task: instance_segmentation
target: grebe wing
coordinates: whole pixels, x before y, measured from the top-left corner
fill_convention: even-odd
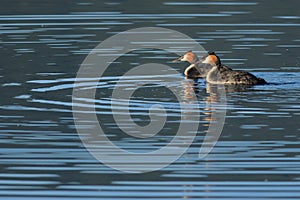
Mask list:
[[[249,85],[258,84],[263,84],[264,80],[256,77],[256,76],[250,73],[245,71],[233,70],[226,70],[221,73],[220,72],[221,79],[228,83],[239,84],[251,84]]]

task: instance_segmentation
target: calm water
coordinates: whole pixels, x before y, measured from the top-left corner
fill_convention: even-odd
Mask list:
[[[300,28],[299,1],[294,0],[254,1],[111,1],[14,1],[2,1],[0,9],[0,53],[1,57],[0,76],[1,101],[0,108],[0,150],[0,197],[4,199],[83,199],[184,199],[277,199],[300,198],[300,102],[300,56]],[[218,143],[210,154],[203,159],[198,159],[198,153],[213,110],[207,110],[205,106],[214,100],[214,94],[202,79],[195,82],[184,80],[183,76],[171,74],[173,82],[165,83],[158,76],[155,84],[149,84],[135,92],[131,99],[132,117],[140,126],[149,123],[148,109],[151,105],[159,103],[167,109],[168,121],[160,134],[144,141],[128,136],[124,136],[113,121],[110,104],[111,95],[116,84],[132,85],[145,81],[145,77],[137,76],[124,82],[117,82],[122,74],[131,68],[148,62],[167,64],[182,73],[187,63],[174,64],[169,61],[175,58],[175,54],[154,50],[138,50],[114,62],[104,76],[97,92],[95,104],[100,121],[114,143],[134,151],[148,151],[164,146],[172,139],[180,121],[179,104],[175,96],[165,89],[165,84],[171,84],[175,87],[182,88],[181,95],[193,105],[193,101],[200,101],[201,111],[200,126],[193,144],[181,158],[171,165],[158,171],[142,174],[128,174],[111,169],[98,162],[84,147],[76,131],[72,114],[72,89],[79,66],[90,51],[103,40],[121,31],[146,26],[170,28],[188,35],[204,46],[206,50],[214,50],[220,55],[224,63],[236,69],[244,69],[266,79],[270,85],[247,88],[227,88],[227,112],[225,124]],[[189,99],[189,90],[196,91],[196,99]],[[120,115],[125,104],[121,102],[115,102],[120,108]]]

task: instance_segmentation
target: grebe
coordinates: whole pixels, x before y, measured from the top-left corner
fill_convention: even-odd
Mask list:
[[[203,57],[202,62],[202,63],[209,64],[212,66],[211,70],[207,73],[206,80],[208,82],[214,84],[241,84],[250,85],[265,84],[267,83],[264,79],[260,78],[258,78],[254,75],[246,71],[234,70],[228,67],[221,64],[221,61],[219,57],[213,52],[209,52],[207,56]]]
[[[205,78],[208,72],[211,70],[212,66],[208,65],[203,65],[201,60],[198,59],[197,55],[192,52],[193,51],[189,51],[185,53],[185,54],[174,60],[173,61],[173,62],[182,61],[187,61],[190,65],[185,69],[184,74],[186,77],[191,78]]]
[[[220,59],[214,52],[210,52],[200,60],[197,57],[193,52],[189,51],[182,56],[176,60],[187,61],[191,64],[184,72],[185,76],[192,78],[196,78],[205,77],[207,82],[213,84],[239,84],[250,85],[265,84],[267,83],[263,78],[258,78],[252,74],[246,71],[234,70],[226,66],[222,65]]]

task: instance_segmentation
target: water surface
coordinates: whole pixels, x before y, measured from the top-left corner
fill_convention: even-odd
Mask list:
[[[300,93],[299,50],[300,46],[298,1],[270,1],[188,1],[141,1],[137,2],[125,1],[45,1],[39,2],[14,0],[3,2],[0,11],[0,35],[1,47],[0,86],[2,95],[0,107],[1,148],[0,161],[0,196],[4,199],[55,199],[59,198],[80,199],[143,199],[181,199],[185,198],[198,199],[277,199],[300,198],[300,174],[299,139]],[[166,51],[150,50],[141,50],[125,55],[111,65],[98,86],[95,105],[102,124],[113,142],[132,151],[147,152],[164,146],[172,139],[180,122],[179,102],[165,87],[167,83],[179,89],[181,95],[193,106],[195,100],[199,103],[201,110],[200,126],[193,144],[181,158],[171,165],[158,171],[142,174],[128,174],[114,170],[100,163],[85,149],[76,131],[72,114],[72,89],[79,66],[90,51],[103,40],[119,32],[134,28],[149,26],[170,28],[187,34],[209,50],[217,51],[224,63],[236,69],[248,70],[269,82],[268,85],[245,88],[227,88],[227,112],[225,125],[219,140],[212,152],[202,160],[197,157],[209,123],[212,110],[206,110],[207,105],[215,99],[213,93],[203,80],[193,82],[180,75],[170,75],[175,81],[171,83],[161,82],[158,76],[156,84],[149,84],[137,91],[131,99],[132,117],[139,125],[146,125],[149,121],[149,107],[158,103],[164,106],[168,113],[167,124],[157,136],[142,141],[125,135],[118,129],[111,115],[111,94],[117,84],[130,87],[139,82],[145,81],[145,77],[135,77],[124,82],[117,82],[127,70],[144,63],[156,63],[167,64],[180,72],[186,67],[186,63],[169,63],[177,56]],[[113,101],[120,108],[119,115],[125,110],[123,101]],[[190,99],[188,93],[196,90],[196,99]]]

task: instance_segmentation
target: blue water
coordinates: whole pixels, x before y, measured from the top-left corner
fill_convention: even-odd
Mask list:
[[[59,1],[27,2],[21,1],[3,2],[0,11],[0,52],[1,57],[0,76],[1,101],[0,108],[0,141],[1,145],[0,164],[0,198],[5,199],[185,199],[279,199],[300,198],[300,172],[299,141],[300,93],[299,50],[300,46],[298,1],[272,1],[272,7],[269,1],[258,0],[246,2],[238,1],[188,1],[142,1],[136,2],[124,1]],[[102,164],[87,151],[77,133],[72,112],[72,92],[77,71],[87,54],[102,41],[115,34],[133,28],[150,26],[170,28],[188,35],[209,50],[216,51],[222,59],[223,63],[237,69],[250,71],[254,74],[265,79],[270,84],[244,88],[226,87],[226,114],[224,127],[218,142],[211,153],[203,159],[199,159],[198,154],[214,110],[207,110],[205,106],[215,100],[214,94],[204,80],[200,79],[195,82],[184,79],[183,75],[174,74],[169,77],[157,76],[155,84],[148,84],[131,97],[132,118],[138,123],[145,125],[150,122],[149,109],[154,104],[164,105],[168,115],[168,122],[159,135],[143,140],[123,135],[112,117],[111,102],[111,94],[116,85],[132,87],[137,83],[148,81],[146,77],[138,76],[119,82],[120,77],[129,69],[144,63],[154,63],[167,64],[182,73],[188,63],[170,63],[177,56],[169,52],[156,50],[144,50],[132,52],[113,63],[98,85],[95,103],[96,111],[107,134],[114,143],[134,152],[146,152],[163,147],[171,141],[180,122],[179,104],[174,95],[164,89],[167,84],[179,89],[187,84],[186,89],[179,92],[193,108],[195,101],[199,102],[201,114],[198,131],[193,143],[184,155],[172,164],[158,171],[139,174],[131,174],[114,170]],[[114,100],[114,105],[118,107],[120,115],[124,114],[126,106],[123,101]],[[196,99],[190,99],[189,90],[195,91]],[[171,77],[173,81],[168,83],[160,81]],[[98,79],[85,86],[91,88]],[[129,121],[122,122],[124,126],[130,126]]]

